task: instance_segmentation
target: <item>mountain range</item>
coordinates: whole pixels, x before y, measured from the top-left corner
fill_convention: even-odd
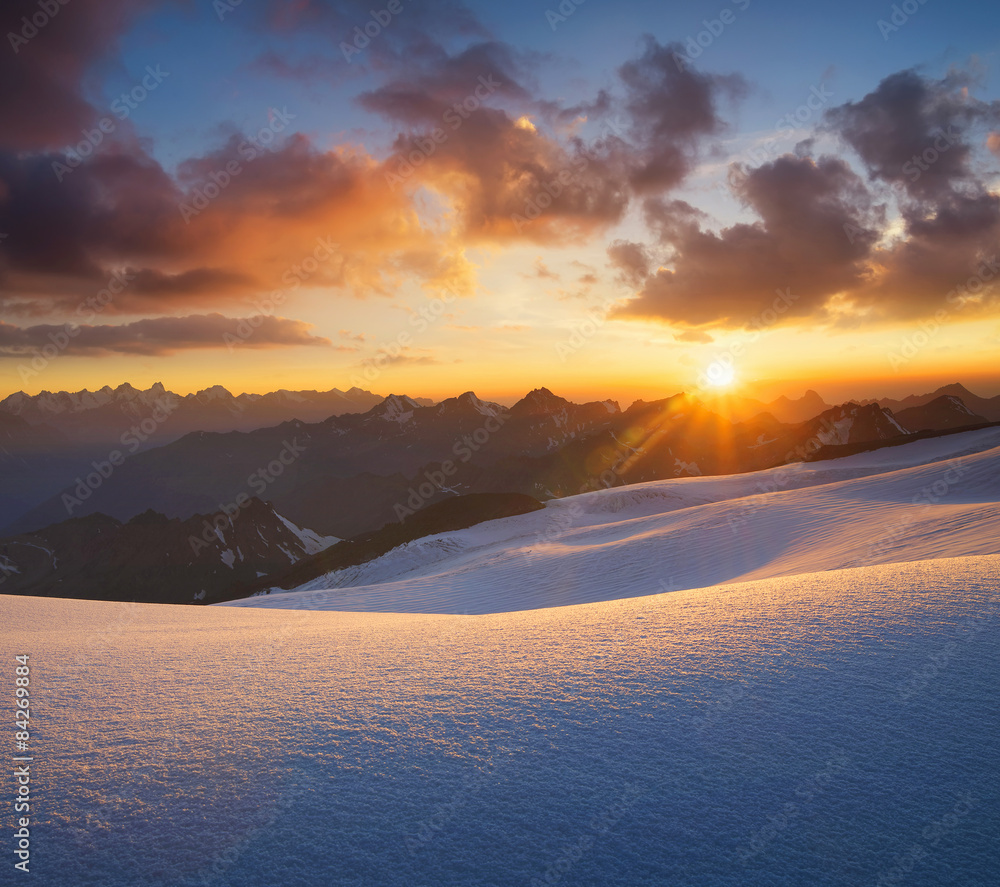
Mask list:
[[[231,516],[195,515],[185,520],[171,519],[150,509],[124,522],[100,513],[66,520],[37,531],[0,539],[0,593],[159,603],[208,603],[233,597],[233,593],[275,572],[284,573],[292,564],[340,542],[336,537],[324,537],[295,525],[257,498],[249,498]]]
[[[144,391],[125,383],[113,388],[106,386],[96,391],[23,393],[18,391],[0,401],[0,489],[0,528],[57,493],[78,476],[92,470],[92,461],[105,461],[116,448],[129,455],[163,445],[196,431],[247,431],[293,420],[316,421],[347,412],[362,412],[381,402],[384,397],[355,387],[347,391],[276,391],[261,395],[244,393],[235,396],[220,385],[182,396],[168,390],[159,382]],[[418,398],[423,405],[434,402]]]
[[[356,387],[345,391],[335,388],[328,391],[291,391],[282,389],[264,394],[243,393],[235,395],[218,385],[182,396],[168,390],[159,381],[144,391],[124,382],[116,388],[106,386],[95,391],[55,392],[44,391],[34,396],[20,391],[0,400],[0,413],[19,417],[31,425],[48,425],[79,443],[113,444],[131,425],[152,415],[158,405],[167,402],[173,405],[169,421],[151,437],[157,446],[194,431],[246,431],[295,419],[312,422],[348,412],[363,412],[382,401],[383,397]],[[425,406],[433,401],[417,399]]]
[[[974,413],[985,418],[990,421],[1000,421],[1000,395],[989,398],[981,397],[973,393],[960,383],[953,383],[926,394],[909,396],[900,400],[885,398],[876,401],[879,405],[894,412],[926,405],[942,397],[951,397],[961,401],[963,405]]]
[[[414,537],[441,515],[475,524],[512,496],[535,503],[598,489],[680,477],[736,474],[848,453],[989,423],[997,402],[965,393],[985,410],[974,412],[954,390],[904,400],[894,409],[878,401],[827,405],[817,393],[765,403],[731,396],[702,398],[683,393],[651,402],[637,401],[624,410],[613,400],[577,404],[539,387],[508,408],[468,392],[437,403],[396,393],[383,398],[356,389],[293,401],[315,410],[349,395],[366,408],[309,421],[297,418],[250,430],[195,430],[165,444],[143,448],[121,435],[114,449],[73,448],[73,424],[87,425],[105,415],[138,417],[147,408],[164,426],[179,414],[186,423],[204,414],[221,423],[234,397],[218,387],[183,399],[156,385],[144,392],[124,386],[82,394],[7,398],[0,412],[2,515],[8,518],[0,564],[8,592],[126,598],[140,577],[149,599],[189,602],[229,599],[293,569],[304,558],[343,565]],[[220,526],[194,550],[185,547],[199,526]],[[344,538],[327,562],[323,549]],[[820,409],[802,421],[781,421],[807,412]]]
[[[737,473],[801,460],[821,447],[885,440],[930,426],[941,428],[980,424],[986,420],[947,400],[912,410],[905,425],[878,403],[831,406],[803,423],[783,423],[767,412],[735,423],[687,393],[651,402],[637,401],[624,411],[613,400],[575,404],[540,387],[509,407],[480,399],[471,391],[430,406],[405,395],[392,394],[367,411],[331,416],[316,424],[297,420],[246,432],[193,432],[170,444],[127,456],[118,467],[99,459],[58,494],[23,514],[11,527],[19,533],[75,516],[100,512],[124,521],[150,508],[176,519],[223,510],[240,495],[260,495],[295,522],[341,539],[370,531],[448,496],[480,492],[521,493],[542,500],[600,487],[673,477]]]

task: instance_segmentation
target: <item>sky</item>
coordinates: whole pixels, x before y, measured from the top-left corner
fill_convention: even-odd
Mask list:
[[[0,395],[159,382],[182,394],[220,383],[234,392],[353,387],[441,399],[468,390],[506,403],[541,385],[573,399],[648,399],[720,385],[764,397],[816,388],[829,400],[915,393],[960,380],[980,394],[1000,394],[1000,95],[997,10],[987,2],[628,2],[445,3],[234,0],[12,0],[0,15]]]

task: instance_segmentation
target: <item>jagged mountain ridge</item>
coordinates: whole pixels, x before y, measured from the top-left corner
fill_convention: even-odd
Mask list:
[[[77,442],[113,441],[127,425],[147,417],[164,402],[172,405],[170,418],[154,435],[158,443],[164,443],[194,431],[246,431],[294,420],[312,422],[349,412],[363,412],[382,402],[383,396],[355,387],[343,392],[337,388],[326,391],[291,391],[282,389],[264,394],[242,393],[236,396],[222,386],[216,385],[182,396],[168,390],[158,382],[142,391],[125,382],[116,388],[106,386],[95,391],[55,392],[43,391],[36,395],[17,392],[0,401],[0,412],[19,417],[32,425],[47,424],[64,433],[71,433]],[[434,402],[420,397],[416,402],[428,406]]]
[[[0,593],[110,600],[173,603],[212,602],[271,573],[286,571],[290,566],[340,541],[295,525],[258,498],[249,498],[229,515],[195,515],[185,520],[171,519],[151,509],[124,522],[100,513],[71,518],[30,533],[0,539]]]
[[[317,422],[334,415],[368,410],[382,402],[383,397],[358,388],[342,391],[335,388],[325,392],[281,390],[262,395],[242,394],[235,396],[219,385],[183,397],[167,390],[160,382],[143,391],[125,383],[113,389],[109,385],[96,391],[15,393],[0,401],[0,503],[0,527],[7,526],[30,509],[40,505],[81,474],[87,475],[94,460],[103,461],[116,449],[128,455],[164,445],[195,431],[248,431],[294,420]],[[418,398],[419,405],[429,405],[434,401]]]
[[[967,426],[977,423],[984,423],[989,421],[986,417],[975,413],[956,395],[943,395],[923,404],[894,411],[897,421],[910,432],[916,432],[924,430],[940,430]]]
[[[249,432],[195,432],[165,446],[133,455],[82,502],[80,514],[102,511],[123,520],[150,507],[176,518],[216,509],[243,491],[266,496],[285,514],[289,504],[296,513],[291,518],[337,536],[348,536],[393,519],[392,505],[406,494],[406,480],[426,464],[449,459],[459,465],[474,459],[485,464],[511,454],[540,455],[605,426],[619,408],[613,404],[572,404],[559,398],[555,411],[504,407],[467,393],[429,407],[402,395],[391,395],[367,412],[333,416],[319,423],[290,422]],[[13,525],[19,531],[47,525],[65,513],[58,496],[27,513]],[[348,513],[341,486],[351,489],[351,507],[360,509],[372,522],[359,521]],[[537,401],[555,403],[552,393],[542,388],[532,394]],[[370,476],[371,484],[357,481]]]
[[[373,529],[448,496],[481,492],[516,492],[543,499],[571,494],[589,488],[688,475],[734,473],[802,459],[819,446],[885,438],[906,433],[889,412],[875,405],[848,404],[832,408],[809,422],[788,426],[766,415],[738,424],[710,410],[694,396],[683,394],[650,403],[637,401],[624,412],[612,401],[574,404],[540,387],[509,408],[480,399],[471,391],[429,407],[404,395],[393,394],[365,413],[336,416],[317,423],[291,422],[246,433],[193,433],[171,444],[130,458],[81,503],[81,513],[103,512],[124,520],[150,507],[176,518],[216,510],[242,492],[265,496],[293,520],[331,535],[347,537]],[[20,530],[43,526],[60,517],[59,497],[28,513],[15,527]]]
[[[930,393],[919,395],[912,395],[900,400],[882,398],[877,401],[881,406],[891,409],[894,413],[905,409],[923,406],[943,396],[949,396],[957,398],[966,407],[975,414],[983,417],[989,421],[1000,421],[1000,395],[989,398],[982,397],[973,393],[960,383],[952,383],[941,387]]]

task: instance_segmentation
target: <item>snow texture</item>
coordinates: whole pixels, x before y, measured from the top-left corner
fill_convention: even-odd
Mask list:
[[[209,609],[0,597],[4,630],[3,656],[30,650],[34,701],[32,884],[117,887],[399,885],[806,885],[993,885],[1000,866],[1000,712],[995,703],[1000,653],[1000,557],[986,556],[855,569],[524,613],[456,616]]]

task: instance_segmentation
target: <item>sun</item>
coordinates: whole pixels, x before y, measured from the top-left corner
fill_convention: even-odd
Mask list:
[[[732,363],[717,360],[710,364],[706,371],[705,376],[709,386],[715,388],[727,388],[732,386],[735,382],[736,377],[735,368]]]

